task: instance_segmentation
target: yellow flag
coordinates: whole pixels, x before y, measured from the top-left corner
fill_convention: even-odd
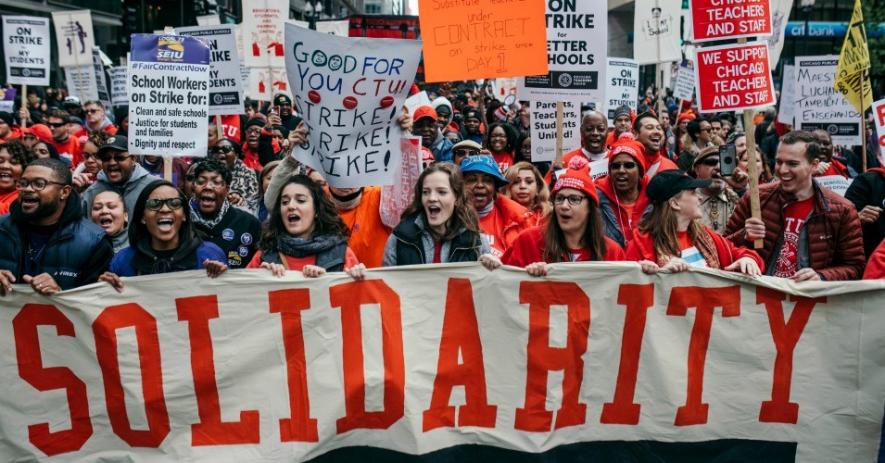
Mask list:
[[[849,26],[843,43],[837,68],[836,77],[834,88],[843,94],[846,99],[861,113],[872,105],[872,90],[867,71],[871,68],[866,34],[863,19],[861,0],[855,0],[854,8]]]

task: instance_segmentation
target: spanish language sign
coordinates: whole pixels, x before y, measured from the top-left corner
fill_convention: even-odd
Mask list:
[[[241,26],[244,45],[244,65],[252,67],[284,67],[284,23],[289,15],[289,0],[242,0],[243,20]]]
[[[653,64],[678,61],[682,59],[680,32],[680,19],[681,7],[680,0],[636,0],[634,18],[634,42],[633,47],[635,60],[641,65]],[[603,8],[607,7],[606,2],[591,2],[595,3],[601,3]],[[602,18],[608,13],[604,10]]]
[[[62,67],[89,65],[92,61],[92,49],[95,44],[92,25],[91,14],[89,10],[76,10],[72,11],[56,11],[51,13],[56,35],[58,55],[58,65]]]
[[[420,15],[419,19],[424,43],[423,51],[426,81],[433,82],[546,74],[548,69],[547,60],[548,55],[545,46],[544,3],[536,0],[512,0],[505,2],[497,0],[442,1],[437,0],[419,0]]]
[[[531,133],[531,161],[536,162],[551,162],[555,160],[556,152],[556,136],[557,132],[556,121],[556,103],[543,101],[532,101],[530,109]],[[562,148],[564,154],[581,146],[580,133],[580,102],[564,101],[563,106],[563,135]]]
[[[638,103],[639,70],[639,66],[634,60],[623,58],[608,58],[605,110],[610,126],[614,124],[614,114],[616,109],[621,106],[628,106],[631,110],[636,111]]]
[[[540,75],[527,74],[524,79],[520,79],[518,93],[521,100],[540,101],[604,101],[605,95],[608,38],[607,19],[607,3],[598,1],[561,0],[563,1],[536,2],[546,4],[546,36],[547,50],[546,55],[550,70]],[[500,3],[502,8],[513,8],[510,4]],[[522,53],[515,59],[522,59]]]
[[[692,60],[683,60],[680,64],[677,71],[674,88],[674,97],[678,100],[692,100],[695,92],[695,81],[694,66]]]
[[[695,51],[695,66],[699,108],[701,112],[735,111],[776,104],[776,99],[768,54],[768,47],[766,43],[749,43],[700,48]]]
[[[834,89],[838,57],[834,55],[795,57],[796,73],[796,91],[795,95],[796,107],[796,129],[811,131],[817,129],[828,130],[835,145],[861,145],[860,124],[860,113],[844,97],[841,93]]]
[[[309,129],[308,143],[293,149],[293,155],[299,161],[321,172],[331,186],[343,188],[392,184],[394,176],[399,173],[401,131],[394,122],[411,87],[420,58],[421,42],[413,40],[350,38],[321,33],[286,23],[286,63],[296,109]]]
[[[0,372],[5,390],[0,396],[0,454],[10,461],[104,461],[175,461],[226,463],[249,461],[283,462],[308,461],[324,455],[331,461],[426,461],[428,454],[438,461],[529,461],[574,461],[577,453],[589,461],[674,461],[709,461],[710,455],[728,455],[731,462],[875,462],[882,421],[885,353],[880,335],[885,326],[885,281],[801,284],[773,278],[748,279],[733,273],[708,270],[656,275],[644,275],[636,263],[554,264],[554,279],[531,278],[522,269],[504,268],[491,272],[474,263],[370,270],[361,282],[339,273],[308,279],[293,271],[281,279],[259,270],[229,272],[211,281],[200,271],[125,278],[122,294],[103,282],[44,298],[22,284],[4,298],[0,318]]]
[[[128,66],[129,92],[129,152],[133,154],[179,156],[206,156],[207,148],[210,49],[206,43],[194,37],[174,35],[133,34],[131,56]]]
[[[49,86],[50,49],[49,18],[23,16],[3,16],[3,47],[6,65],[6,83],[43,86]]]
[[[113,106],[121,106],[128,105],[129,101],[127,91],[127,68],[124,65],[107,69],[110,77],[111,97]]]
[[[690,4],[694,42],[700,42],[747,37],[753,37],[766,36],[772,34],[771,10],[770,0],[691,0]]]
[[[243,86],[240,74],[240,61],[237,52],[236,38],[233,25],[216,26],[204,26],[177,28],[176,32],[181,35],[197,37],[207,42],[210,48],[210,74],[209,115],[239,114],[243,110]]]

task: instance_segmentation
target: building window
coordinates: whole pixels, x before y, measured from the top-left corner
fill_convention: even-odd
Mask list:
[[[366,14],[380,14],[381,12],[381,5],[379,4],[366,4],[365,6],[365,10]]]

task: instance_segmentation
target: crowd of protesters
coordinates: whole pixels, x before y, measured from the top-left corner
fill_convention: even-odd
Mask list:
[[[503,104],[470,82],[425,88],[435,99],[396,120],[401,129],[421,138],[423,169],[414,188],[414,199],[392,229],[381,218],[381,187],[331,188],[320,173],[298,163],[289,154],[309,136],[288,95],[276,95],[268,105],[248,101],[243,115],[226,117],[222,128],[210,119],[206,157],[174,158],[169,176],[161,157],[129,155],[126,107],[110,112],[100,101],[81,101],[57,91],[29,91],[26,106],[0,116],[0,291],[5,294],[21,283],[47,295],[101,280],[122,291],[124,277],[201,269],[214,278],[229,269],[255,269],[281,276],[288,270],[301,271],[307,278],[338,270],[360,279],[369,267],[477,261],[492,271],[503,264],[522,267],[532,276],[546,276],[552,263],[588,261],[636,261],[646,273],[702,267],[802,281],[885,278],[885,168],[879,166],[873,142],[869,153],[834,146],[827,131],[804,132],[778,123],[773,109],[758,113],[754,124],[761,217],[750,214],[748,138],[734,114],[701,115],[691,107],[648,98],[635,109],[615,108],[611,124],[603,112],[584,107],[580,128],[581,146],[554,163],[532,162],[530,111],[526,103]],[[841,175],[851,182],[844,198],[814,181],[817,176]],[[738,162],[734,172],[722,173],[719,150],[721,145],[733,145]],[[601,161],[607,162],[607,172],[590,172]]]

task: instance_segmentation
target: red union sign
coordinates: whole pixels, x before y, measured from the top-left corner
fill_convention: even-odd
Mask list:
[[[770,35],[772,31],[770,4],[769,0],[691,0],[690,4],[694,38],[695,42]]]
[[[700,112],[714,112],[738,110],[776,104],[776,100],[771,74],[767,43],[750,43],[701,48],[696,49],[695,68]]]

